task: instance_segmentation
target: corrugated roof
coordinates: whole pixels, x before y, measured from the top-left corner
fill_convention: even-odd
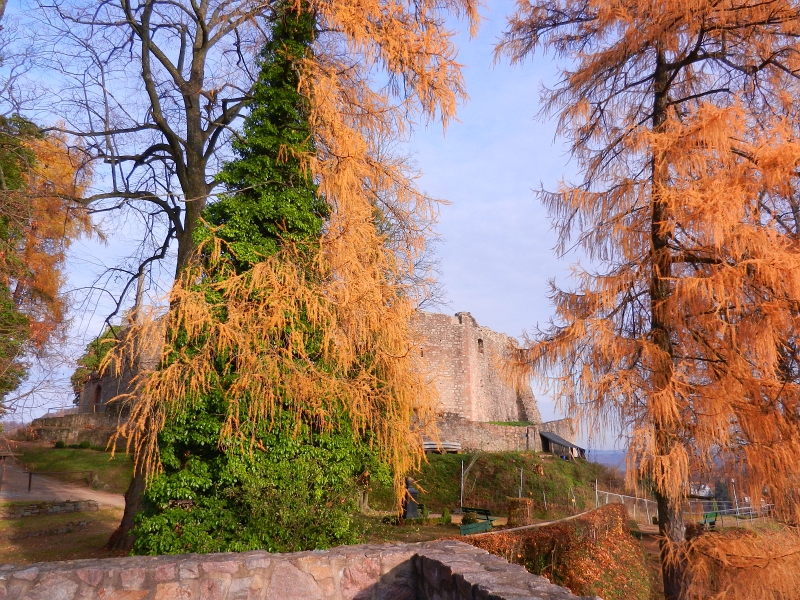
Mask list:
[[[549,441],[560,445],[566,447],[571,448],[575,448],[581,450],[586,450],[578,446],[551,432],[539,431],[540,435]]]

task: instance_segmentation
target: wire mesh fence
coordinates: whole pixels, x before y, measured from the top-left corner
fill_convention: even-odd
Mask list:
[[[695,522],[706,527],[750,526],[769,520],[774,520],[773,505],[765,503],[754,506],[746,499],[741,502],[724,501],[709,498],[707,499],[688,499],[684,502],[683,511],[684,520],[688,522]],[[657,522],[658,514],[657,502],[648,498],[632,496],[596,489],[595,506],[598,507],[613,503],[624,504],[630,518],[642,524],[653,524]]]

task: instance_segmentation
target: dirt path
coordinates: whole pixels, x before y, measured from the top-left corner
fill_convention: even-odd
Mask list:
[[[124,495],[97,491],[90,488],[61,482],[46,476],[34,474],[31,480],[31,491],[28,492],[29,476],[15,459],[7,459],[0,464],[3,468],[2,482],[0,482],[0,501],[33,501],[93,500],[106,507],[125,508]]]

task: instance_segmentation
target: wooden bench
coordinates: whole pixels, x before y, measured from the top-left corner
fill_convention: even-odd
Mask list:
[[[462,514],[468,512],[472,512],[476,513],[477,517],[480,521],[487,521],[491,522],[496,520],[500,517],[492,517],[489,509],[476,508],[470,507],[461,507]]]
[[[468,535],[478,533],[482,533],[488,531],[492,529],[491,521],[483,520],[476,523],[464,525],[460,525],[460,531],[461,535]]]

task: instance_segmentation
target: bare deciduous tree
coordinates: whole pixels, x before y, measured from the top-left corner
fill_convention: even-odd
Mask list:
[[[156,252],[143,256],[124,289],[126,293],[149,262],[165,257],[172,239],[177,240],[177,272],[182,269],[193,250],[192,235],[202,210],[215,189],[214,179],[234,123],[246,105],[254,78],[254,52],[263,36],[257,20],[269,12],[268,0],[235,0],[191,2],[108,0],[101,2],[53,3],[39,2],[39,15],[53,39],[50,58],[57,72],[59,86],[54,97],[67,124],[62,129],[81,140],[83,149],[104,185],[83,200],[99,213],[136,207],[150,222],[151,234],[159,238],[148,246]]]

